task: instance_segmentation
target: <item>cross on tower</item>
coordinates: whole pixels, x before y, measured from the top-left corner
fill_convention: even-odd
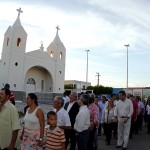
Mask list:
[[[18,10],[17,8],[18,13],[18,17],[20,17],[20,13],[24,13],[23,12],[20,7]]]
[[[56,26],[57,32],[57,34],[59,29],[60,31],[60,29],[58,25]]]

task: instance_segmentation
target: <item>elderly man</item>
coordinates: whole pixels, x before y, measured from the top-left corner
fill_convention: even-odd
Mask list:
[[[68,113],[70,118],[72,129],[65,132],[66,140],[66,148],[70,139],[70,149],[68,150],[75,150],[76,148],[76,133],[74,129],[74,125],[76,117],[77,113],[78,115],[79,110],[79,106],[77,102],[77,93],[75,92],[71,92],[70,96],[69,94],[70,102],[67,102],[64,107],[65,109]]]
[[[116,105],[114,113],[114,115],[118,121],[118,138],[117,147],[115,148],[119,148],[123,146],[123,150],[126,150],[127,149],[127,145],[128,143],[130,130],[131,122],[131,117],[133,113],[133,105],[131,100],[129,99],[127,99],[125,91],[120,91],[119,94],[119,100]]]
[[[65,130],[70,129],[71,129],[71,125],[70,120],[68,113],[64,108],[63,105],[64,107],[64,101],[62,97],[61,96],[57,96],[54,98],[54,102],[53,105],[55,109],[54,111],[57,113],[57,125],[61,128]]]
[[[77,133],[76,132],[77,136],[77,140],[78,150],[87,150],[87,144],[89,136],[90,119],[90,114],[87,106],[90,98],[88,94],[83,94],[78,101],[80,108],[78,115],[77,114],[74,126],[74,130],[75,129]]]
[[[13,150],[15,149],[15,145],[18,134],[18,130],[22,128],[20,128],[18,112],[16,108],[9,100],[10,94],[10,90],[8,89],[2,89],[0,92],[0,148],[1,150],[5,150],[10,149],[8,150]]]

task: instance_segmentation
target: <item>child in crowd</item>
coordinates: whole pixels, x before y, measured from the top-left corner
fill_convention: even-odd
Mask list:
[[[65,141],[66,141],[65,137],[64,132],[61,128],[57,126],[57,115],[54,111],[50,111],[49,113],[48,111],[47,118],[47,123],[49,126],[46,132],[46,135],[47,141],[45,142],[46,146],[46,150],[65,150]]]

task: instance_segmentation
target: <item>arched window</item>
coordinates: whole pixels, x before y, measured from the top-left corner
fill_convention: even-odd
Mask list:
[[[35,84],[35,80],[33,78],[29,78],[27,81],[27,84]]]
[[[9,43],[9,38],[7,38],[7,47]]]
[[[21,42],[21,38],[18,38],[17,41],[17,47],[20,47]]]
[[[52,58],[53,56],[53,52],[51,50],[50,55]]]
[[[41,90],[44,91],[44,80],[42,80],[41,83]]]
[[[60,59],[62,59],[62,52],[60,52]]]

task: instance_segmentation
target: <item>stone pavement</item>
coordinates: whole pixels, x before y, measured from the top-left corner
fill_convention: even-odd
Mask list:
[[[147,133],[146,127],[143,126],[143,130],[138,133],[140,134],[134,135],[133,134],[133,139],[130,139],[129,141],[127,150],[150,150],[150,134]],[[116,149],[116,146],[117,140],[112,138],[111,144],[108,147],[105,142],[105,137],[103,134],[102,136],[98,136],[98,150],[123,150],[120,148],[121,149]],[[40,104],[39,105],[42,109],[44,111],[45,119],[46,117],[47,112],[53,109],[52,105]],[[27,105],[26,104],[21,102],[17,102],[16,105],[16,106],[18,110],[23,112],[23,108]]]

